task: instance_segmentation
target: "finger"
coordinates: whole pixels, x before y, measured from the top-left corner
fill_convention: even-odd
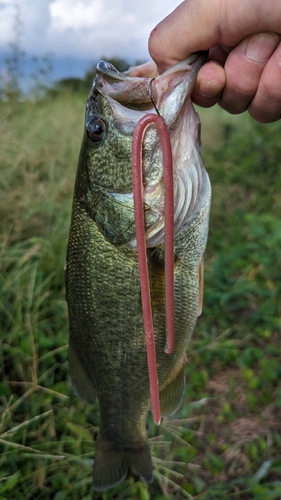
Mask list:
[[[161,73],[173,64],[184,59],[193,52],[209,49],[219,43],[229,47],[236,46],[245,37],[253,32],[268,31],[281,32],[280,3],[275,0],[262,1],[258,0],[238,0],[229,0],[225,3],[220,0],[185,0],[168,16],[153,29],[149,41],[149,49],[151,56],[155,61]]]
[[[200,106],[205,107],[210,107],[217,103],[220,99],[221,93],[226,83],[225,72],[222,66],[216,61],[208,61],[200,70],[198,74],[194,90],[192,94],[192,100]]]
[[[281,44],[280,42],[277,48],[269,60],[262,73],[256,93],[248,108],[250,115],[256,120],[265,123],[275,121],[281,118],[281,88],[280,84],[281,80]]]
[[[220,105],[229,112],[235,114],[240,113],[246,110],[250,102],[253,98],[258,88],[260,78],[262,74],[264,67],[276,48],[279,42],[278,36],[274,33],[259,33],[247,37],[236,47],[231,51],[225,63],[226,81],[226,85],[221,96]]]
[[[209,51],[209,60],[213,60],[218,62],[222,66],[224,66],[228,55],[232,48],[228,47],[223,47],[220,45],[215,45],[217,46],[211,48]]]

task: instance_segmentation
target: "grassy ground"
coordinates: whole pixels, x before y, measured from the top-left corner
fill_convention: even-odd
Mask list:
[[[105,500],[118,499],[155,500],[184,498],[206,500],[219,499],[264,500],[281,498],[281,319],[281,196],[281,123],[264,126],[253,123],[247,116],[229,117],[218,109],[202,111],[204,156],[213,186],[213,202],[206,262],[204,309],[188,351],[186,399],[178,415],[157,428],[149,417],[148,424],[154,458],[155,482],[148,487],[133,477],[105,494],[91,493],[91,474],[93,463],[94,439],[99,423],[98,407],[85,407],[73,394],[68,381],[67,354],[68,328],[64,289],[64,265],[70,218],[73,185],[82,132],[85,96],[65,94],[51,100],[34,103],[0,103],[0,286],[1,290],[0,323],[2,342],[0,352],[0,499]]]

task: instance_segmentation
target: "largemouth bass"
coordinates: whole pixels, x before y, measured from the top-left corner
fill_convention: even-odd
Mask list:
[[[130,468],[134,468],[143,481],[151,482],[153,477],[151,457],[146,435],[146,419],[151,403],[150,387],[140,287],[132,179],[132,138],[136,124],[148,113],[161,114],[169,130],[173,160],[174,194],[174,301],[175,344],[172,354],[165,353],[166,336],[165,325],[165,231],[163,166],[162,149],[157,131],[153,125],[149,126],[144,134],[142,151],[143,189],[148,272],[149,276],[161,415],[170,415],[178,409],[182,400],[185,384],[185,352],[202,305],[202,261],[207,239],[211,192],[210,182],[202,163],[200,152],[200,122],[190,97],[198,71],[206,57],[200,54],[174,66],[159,76],[153,62],[119,73],[111,64],[101,61],[97,66],[96,77],[87,102],[84,134],[79,160],[75,188],[66,269],[66,288],[70,322],[69,361],[70,377],[76,393],[89,405],[99,398],[101,423],[96,445],[93,479],[95,490],[104,490],[122,481]]]

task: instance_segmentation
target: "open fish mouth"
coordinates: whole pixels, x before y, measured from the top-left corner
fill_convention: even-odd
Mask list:
[[[193,216],[200,204],[200,194],[203,193],[206,181],[200,153],[200,121],[197,113],[194,109],[190,98],[199,69],[206,59],[206,53],[193,54],[184,61],[177,64],[159,76],[154,62],[131,68],[124,73],[120,73],[112,64],[101,60],[97,67],[97,74],[95,82],[95,89],[107,99],[112,109],[114,124],[123,135],[133,135],[135,127],[139,120],[148,113],[159,114],[164,120],[169,131],[173,158],[174,190],[174,234],[177,235]],[[154,247],[164,241],[165,234],[164,213],[164,190],[162,149],[158,135],[154,127],[149,127],[145,134],[143,144],[143,178],[144,192],[143,196],[146,215],[146,241],[147,247]],[[111,192],[111,197],[120,202],[120,200],[133,209],[133,195],[130,191],[125,193]],[[125,243],[132,248],[136,248],[136,237]]]

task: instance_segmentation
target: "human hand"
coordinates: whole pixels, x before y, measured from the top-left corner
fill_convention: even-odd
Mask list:
[[[158,67],[160,73],[177,62],[186,58],[190,53],[209,49],[209,60],[199,71],[195,88],[192,95],[194,102],[207,108],[217,103],[229,112],[236,114],[247,110],[254,119],[261,122],[271,122],[279,119],[281,114],[281,4],[275,0],[225,0],[185,0],[151,32],[149,43],[149,50]]]

